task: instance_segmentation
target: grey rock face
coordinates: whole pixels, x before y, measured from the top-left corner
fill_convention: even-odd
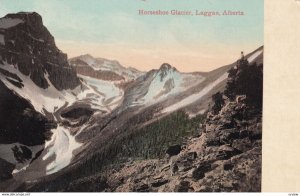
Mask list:
[[[0,177],[0,181],[2,181],[12,178],[12,174],[11,173],[15,167],[14,165],[0,158],[0,172],[1,170]],[[1,189],[1,185],[0,187]]]
[[[50,139],[51,135],[50,130],[56,126],[56,124],[39,113],[35,111],[32,105],[26,100],[18,96],[7,88],[0,80],[0,90],[1,94],[0,99],[0,130],[2,130],[0,137],[0,143],[8,144],[16,142],[30,146],[44,144],[45,140]]]
[[[22,21],[22,22],[14,26],[7,28],[0,28],[0,32],[4,37],[4,46],[0,46],[0,55],[3,62],[16,65],[21,73],[29,76],[35,84],[42,88],[47,88],[49,85],[45,76],[48,75],[50,81],[58,90],[65,89],[72,89],[79,85],[79,79],[77,78],[75,70],[68,64],[67,55],[63,53],[57,48],[53,37],[43,24],[41,16],[35,12],[33,13],[25,13],[9,14],[2,18],[2,22],[6,20],[17,19]]]

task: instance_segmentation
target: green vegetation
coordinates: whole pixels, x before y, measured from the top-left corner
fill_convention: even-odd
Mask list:
[[[107,145],[98,153],[94,155],[91,159],[87,160],[86,165],[83,169],[88,171],[90,174],[100,170],[103,167],[115,163],[121,163],[127,161],[130,159],[139,159],[162,158],[165,154],[168,147],[175,144],[183,144],[187,137],[199,134],[199,125],[204,119],[206,115],[198,115],[193,118],[189,118],[187,114],[182,111],[178,111],[153,122],[153,123],[140,127],[132,127],[131,130],[124,130],[124,133],[108,141]]]
[[[199,115],[193,118],[189,119],[188,115],[182,111],[177,112],[172,114],[143,127],[139,130],[134,132],[130,135],[122,140],[122,153],[118,154],[118,157],[126,157],[147,159],[150,158],[160,158],[165,155],[165,153],[168,147],[175,144],[179,144],[181,145],[188,136],[194,136],[199,134],[199,123],[204,119],[204,115]]]
[[[217,114],[221,109],[225,103],[225,101],[224,101],[222,93],[218,92],[216,94],[212,95],[212,99],[214,104],[212,108],[212,112],[215,114]]]

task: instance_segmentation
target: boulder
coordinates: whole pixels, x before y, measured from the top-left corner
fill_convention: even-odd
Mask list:
[[[163,179],[159,179],[157,180],[156,180],[153,182],[151,184],[152,187],[159,187],[169,182],[169,180]]]
[[[225,163],[227,164],[224,164],[223,168],[225,171],[232,170],[234,167],[234,165],[229,163]]]
[[[166,151],[166,152],[170,157],[173,156],[178,155],[182,149],[180,145],[172,145],[174,146],[170,146]]]
[[[177,186],[176,184],[174,191],[177,192],[188,192],[190,188],[190,182],[186,181],[181,181]]]
[[[210,171],[212,170],[211,163],[212,162],[204,162],[200,164],[192,173],[192,178],[196,180],[199,180],[205,177],[205,173]]]
[[[216,159],[221,160],[226,160],[232,157],[233,156],[237,155],[241,153],[242,152],[237,149],[236,149],[225,145],[220,147],[216,156]]]
[[[133,190],[133,192],[150,192],[151,191],[149,185],[147,184],[141,183],[137,183],[139,184],[136,184]]]

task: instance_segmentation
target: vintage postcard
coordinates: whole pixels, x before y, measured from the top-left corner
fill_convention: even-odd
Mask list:
[[[49,1],[27,0],[0,0],[0,192],[209,192],[262,192],[262,148],[264,49],[264,0],[243,1],[239,0],[164,0],[53,0]]]

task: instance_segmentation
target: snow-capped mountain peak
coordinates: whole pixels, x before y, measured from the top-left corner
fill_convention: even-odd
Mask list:
[[[158,75],[160,76],[161,80],[162,81],[163,81],[165,77],[169,74],[175,73],[175,72],[179,73],[178,72],[176,68],[171,66],[171,65],[167,63],[163,63],[160,67],[158,71]]]
[[[175,68],[171,66],[171,65],[167,63],[163,63],[159,69],[151,71],[139,78],[137,80],[132,87],[128,89],[125,95],[125,102],[127,106],[146,105],[150,105],[164,100],[171,95],[175,95],[186,90],[191,86],[187,85],[191,83],[197,84],[205,79],[202,76],[193,74],[181,73]]]

